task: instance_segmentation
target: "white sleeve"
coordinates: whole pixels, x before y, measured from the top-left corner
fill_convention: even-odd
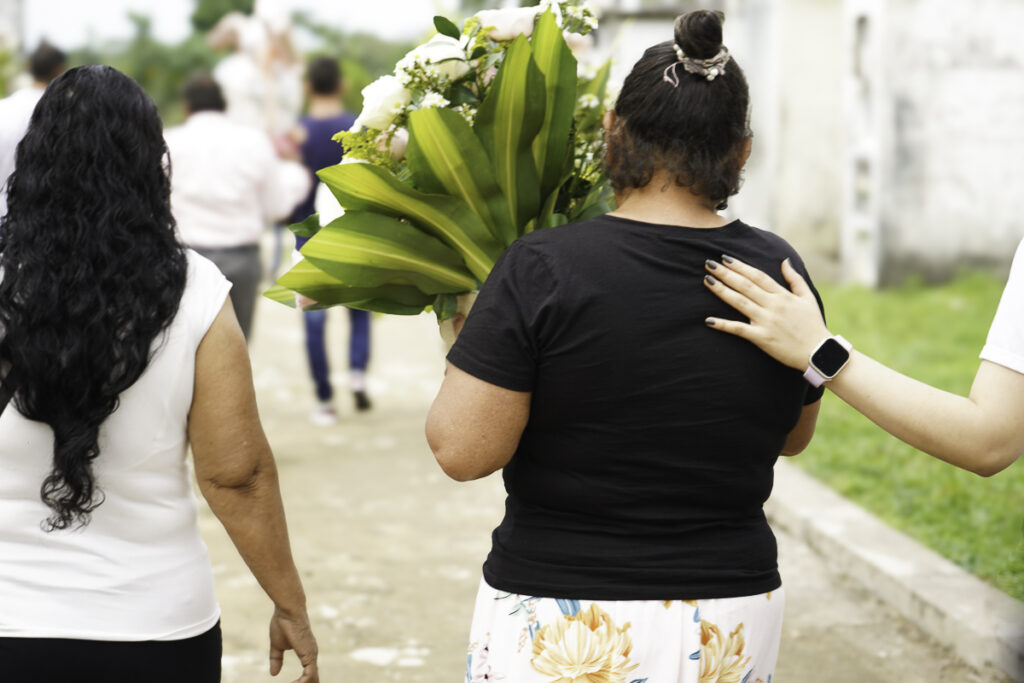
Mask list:
[[[261,200],[265,216],[272,221],[279,221],[287,218],[298,204],[305,198],[311,187],[311,177],[307,169],[299,163],[278,159],[275,155],[269,163],[268,171],[262,187]]]
[[[1022,240],[1015,254],[1009,277],[988,335],[987,341],[980,355],[982,359],[1001,365],[1017,372],[1024,373],[1024,240]]]
[[[319,221],[321,226],[326,225],[344,214],[344,210],[326,184],[319,182],[315,196],[315,209],[319,215]]]
[[[179,307],[185,309],[189,317],[190,329],[196,348],[200,343],[221,310],[232,286],[214,263],[192,250],[187,249],[188,269],[186,289]]]

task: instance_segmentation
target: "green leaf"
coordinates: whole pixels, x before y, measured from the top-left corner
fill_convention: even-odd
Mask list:
[[[495,79],[478,112],[475,129],[494,166],[497,181],[506,196],[512,221],[519,231],[539,212],[541,199],[538,175],[532,153],[533,140],[543,125],[545,116],[545,89],[544,78],[533,59],[528,39],[521,34],[513,42]]]
[[[278,283],[263,295],[295,308],[295,291],[300,293],[318,302],[318,308],[340,305],[388,313],[407,314],[419,313],[434,301],[435,297],[424,294],[412,285],[391,284],[374,287],[349,287],[317,268],[305,258],[278,279]],[[374,306],[368,307],[366,302],[372,302]]]
[[[351,163],[332,166],[319,171],[318,175],[328,186],[339,202],[348,211],[371,211],[397,218],[405,218],[450,246],[462,257],[470,273],[480,281],[485,280],[503,248],[476,214],[461,200],[453,197],[421,193],[404,184],[387,170],[366,163]]]
[[[570,135],[577,99],[577,62],[567,45],[551,11],[547,10],[540,17],[531,40],[533,56],[546,84],[545,112],[544,122],[533,144],[533,151],[540,177],[540,197],[547,197],[561,185],[566,172],[566,167],[572,163],[571,154]]]
[[[507,245],[512,243],[518,235],[513,224],[506,199],[496,180],[487,154],[473,130],[460,115],[448,109],[431,108],[412,112],[408,120],[409,136],[407,160],[417,187],[433,193],[446,193],[463,199],[488,227],[493,235]]]
[[[452,97],[452,104],[456,105],[467,104],[474,104],[480,101],[470,88],[463,84],[453,88]]]
[[[458,39],[461,37],[461,32],[452,21],[443,16],[434,16],[433,21],[435,27],[438,32],[451,38]]]
[[[459,255],[445,244],[410,225],[380,214],[358,211],[349,211],[326,226],[301,249],[303,256],[314,266],[347,286],[374,287],[390,284],[412,284],[425,294],[452,293],[475,289],[476,281],[466,269]]]
[[[473,51],[470,57],[471,60],[479,59],[480,58],[487,54],[487,49],[483,46],[477,46]]]
[[[442,294],[437,296],[433,304],[433,310],[437,316],[439,323],[454,316],[457,311],[458,303],[457,296],[452,294]]]
[[[320,230],[319,213],[314,213],[302,221],[288,226],[289,230],[299,237],[311,238]]]
[[[276,284],[263,292],[263,296],[271,300],[291,307],[296,308],[295,292],[280,284]]]
[[[567,216],[563,214],[559,213],[552,213],[548,218],[546,227],[555,227],[569,223]]]

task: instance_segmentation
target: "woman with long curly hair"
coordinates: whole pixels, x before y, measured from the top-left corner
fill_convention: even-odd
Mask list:
[[[472,620],[467,680],[664,682],[772,681],[780,640],[784,599],[777,564],[775,539],[763,513],[777,457],[801,452],[813,434],[822,390],[750,346],[716,334],[704,322],[718,301],[700,285],[704,260],[728,254],[764,265],[788,257],[803,271],[795,251],[779,237],[717,213],[739,189],[742,169],[751,148],[748,87],[742,70],[722,43],[721,17],[699,10],[677,19],[674,39],[649,47],[625,80],[614,110],[606,117],[608,173],[618,198],[616,211],[584,222],[533,232],[512,245],[493,268],[448,358],[448,372],[428,418],[427,437],[442,468],[456,480],[476,479],[501,468],[507,494],[504,518],[493,534]]]
[[[134,81],[109,66],[87,66],[70,70],[48,87],[17,150],[16,170],[9,180],[8,212],[0,221],[0,502],[0,678],[13,681],[219,681],[221,638],[211,567],[200,534],[185,454],[191,444],[198,486],[276,607],[270,625],[272,674],[280,670],[283,650],[295,648],[304,668],[301,682],[317,681],[316,644],[310,630],[302,585],[292,559],[273,457],[258,421],[246,346],[227,297],[229,285],[213,264],[177,244],[162,124],[152,101]]]

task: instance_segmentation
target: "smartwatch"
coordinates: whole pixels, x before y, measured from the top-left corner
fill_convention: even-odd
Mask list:
[[[826,382],[832,380],[845,366],[849,361],[852,344],[839,335],[835,335],[824,339],[811,354],[808,367],[803,376],[813,387],[819,387]]]

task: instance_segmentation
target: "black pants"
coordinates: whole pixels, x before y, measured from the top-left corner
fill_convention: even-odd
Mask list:
[[[126,642],[39,638],[0,638],[0,681],[7,683],[219,683],[221,671],[221,632],[219,623],[204,634],[183,640]]]

